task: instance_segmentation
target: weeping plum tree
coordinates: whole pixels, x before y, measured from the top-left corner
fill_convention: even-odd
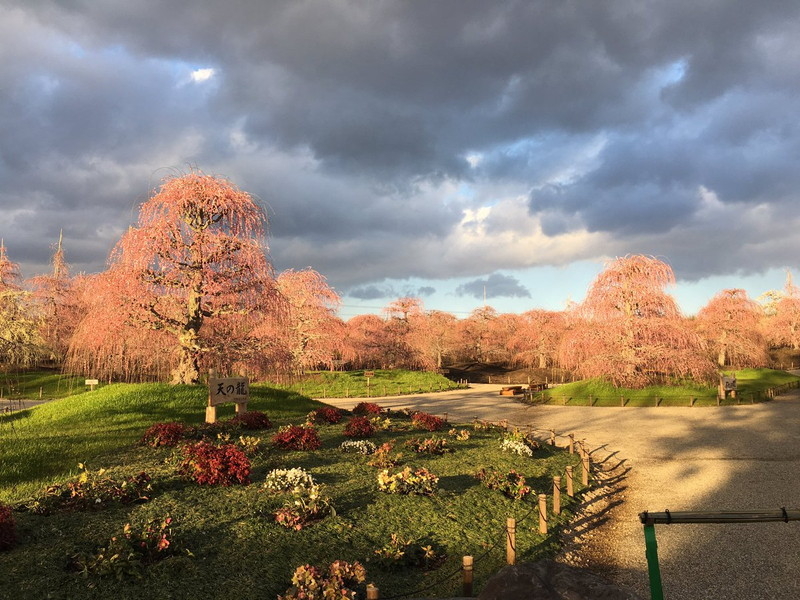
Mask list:
[[[748,297],[746,291],[741,289],[728,289],[717,293],[697,315],[697,329],[709,343],[710,350],[715,353],[718,366],[735,365],[745,367],[754,367],[763,366],[768,362],[767,345],[759,327],[763,312],[762,307]]]
[[[266,216],[252,197],[225,179],[193,171],[185,175],[166,179],[157,193],[141,206],[138,224],[127,231],[111,253],[109,269],[103,275],[103,289],[114,296],[127,332],[150,328],[170,341],[173,362],[172,383],[194,383],[199,382],[201,359],[210,353],[243,353],[256,349],[254,345],[241,343],[250,322],[256,323],[275,306],[278,297],[271,267],[262,240],[265,234]],[[90,312],[86,318],[96,323],[109,315],[103,310]]]
[[[19,266],[8,258],[4,243],[0,240],[0,364],[14,366],[29,366],[44,356],[43,342],[38,333],[39,321],[32,313],[30,303],[30,294],[22,289],[19,284]]]
[[[792,281],[791,273],[789,271],[783,291],[773,293],[774,300],[771,313],[765,320],[764,329],[769,342],[775,347],[788,347],[794,350],[800,349],[800,289]]]
[[[64,237],[60,235],[51,260],[52,269],[50,273],[36,276],[29,281],[33,294],[33,298],[40,320],[40,333],[53,360],[60,363],[66,356],[71,338],[81,314],[81,307],[77,300],[77,283],[70,275],[70,268],[66,261],[62,242]]]
[[[283,330],[288,350],[291,356],[292,368],[296,373],[323,364],[332,369],[334,360],[342,354],[343,325],[335,313],[341,301],[339,295],[328,284],[325,278],[315,270],[309,268],[297,271],[291,269],[280,273],[277,279],[277,286],[287,305],[287,314],[283,321],[284,325]]]
[[[544,369],[550,365],[555,364],[560,341],[566,327],[565,313],[560,312],[537,309],[523,313],[519,326],[510,342],[511,346],[515,352],[514,361],[527,367]]]
[[[676,377],[712,382],[716,375],[716,370],[707,354],[704,341],[683,318],[673,298],[665,292],[665,287],[674,283],[674,274],[667,264],[653,257],[632,255],[610,261],[591,286],[583,303],[577,306],[570,329],[563,338],[559,353],[562,365],[585,377],[603,377],[620,386],[639,388]]]

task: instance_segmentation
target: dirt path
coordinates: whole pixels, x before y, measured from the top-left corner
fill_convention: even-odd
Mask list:
[[[474,384],[472,389],[442,393],[372,399],[386,408],[410,407],[437,414],[449,413],[450,420],[508,419],[511,423],[575,434],[578,439],[585,438],[593,456],[618,482],[620,504],[610,509],[605,520],[588,538],[586,553],[593,569],[649,599],[643,535],[637,516],[643,510],[750,510],[800,507],[798,475],[800,468],[800,391],[766,404],[702,408],[644,408],[526,407],[498,395],[499,385]],[[732,600],[800,599],[800,577],[796,576],[800,549],[800,522],[744,525],[664,525],[656,527],[665,597],[671,600],[727,599]],[[332,404],[349,409],[361,400],[325,400]]]

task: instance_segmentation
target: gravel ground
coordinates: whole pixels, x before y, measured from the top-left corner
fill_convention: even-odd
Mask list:
[[[576,439],[585,439],[594,461],[602,467],[606,484],[593,496],[593,519],[587,519],[577,533],[577,542],[565,550],[571,563],[584,564],[601,575],[648,598],[649,594],[642,527],[636,515],[645,510],[746,510],[799,508],[797,475],[800,470],[800,393],[796,390],[770,403],[714,408],[603,408],[543,406],[527,407],[498,395],[499,385],[473,384],[472,389],[435,394],[372,399],[385,407],[410,407],[440,415],[447,412],[451,420],[508,419],[510,423],[575,434]],[[719,525],[656,525],[660,563],[665,596],[670,600],[728,599],[733,600],[800,599],[800,522],[782,523]],[[344,408],[352,408],[359,399],[324,400]]]

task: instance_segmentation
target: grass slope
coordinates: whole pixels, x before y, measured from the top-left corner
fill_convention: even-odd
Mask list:
[[[459,384],[436,373],[396,369],[392,370],[378,370],[374,370],[368,388],[364,370],[347,372],[329,371],[308,372],[298,381],[288,385],[269,384],[276,388],[300,393],[315,398],[369,397],[433,392],[458,388]]]
[[[567,509],[559,519],[552,517],[550,534],[539,535],[536,502],[513,501],[480,485],[471,475],[481,466],[520,471],[537,491],[550,492],[553,475],[562,474],[567,464],[577,464],[577,457],[545,447],[532,460],[500,452],[497,432],[475,431],[467,442],[449,441],[455,452],[441,456],[418,455],[401,446],[406,439],[431,435],[417,431],[382,431],[372,440],[377,444],[394,439],[409,466],[428,468],[440,477],[440,491],[433,497],[393,496],[377,491],[377,469],[367,465],[367,457],[339,452],[344,424],[319,427],[324,447],[318,452],[288,452],[271,449],[253,460],[252,485],[229,487],[201,487],[175,477],[171,450],[139,447],[134,444],[151,422],[174,420],[200,423],[206,394],[203,387],[121,384],[57,401],[0,420],[3,491],[5,501],[20,501],[50,481],[63,481],[80,460],[94,470],[105,466],[115,478],[145,470],[157,479],[156,491],[151,502],[88,513],[64,513],[43,517],[20,512],[16,517],[21,546],[0,555],[4,589],[15,590],[15,598],[195,598],[199,596],[225,599],[272,598],[286,590],[295,567],[307,563],[325,565],[336,559],[365,561],[369,581],[377,583],[385,597],[430,588],[419,596],[450,596],[459,590],[458,578],[439,581],[458,571],[462,554],[484,557],[476,565],[476,588],[505,562],[502,528],[508,515],[523,519],[518,525],[518,549],[521,560],[550,555],[557,549],[558,528],[570,517],[571,500],[564,498]],[[65,570],[66,558],[80,551],[90,551],[121,531],[123,525],[168,516],[173,517],[178,540],[195,555],[175,557],[149,567],[142,580],[86,579]],[[267,472],[279,468],[304,467],[326,486],[338,514],[300,531],[289,531],[273,523],[271,515],[284,499],[266,493],[261,486]],[[448,560],[438,570],[428,573],[419,570],[391,571],[369,562],[374,550],[386,544],[393,532],[405,537],[429,536],[448,551]],[[251,408],[265,411],[276,424],[303,422],[305,414],[321,403],[288,393],[253,385]],[[222,419],[232,415],[232,407],[222,407]],[[268,441],[274,430],[260,434]]]
[[[641,389],[618,388],[607,382],[599,379],[589,379],[561,385],[545,391],[538,401],[543,397],[546,402],[552,404],[587,405],[591,397],[594,406],[619,406],[623,397],[627,406],[654,406],[658,398],[660,406],[687,406],[692,399],[696,399],[695,406],[717,406],[717,386],[706,386],[690,383],[672,386],[651,386]],[[799,377],[783,371],[767,369],[741,369],[734,371],[725,371],[726,375],[736,374],[737,382],[737,394],[739,402],[764,401],[767,389],[800,381]],[[723,404],[737,404],[737,399],[727,398]]]
[[[97,458],[130,446],[140,438],[144,430],[153,423],[178,420],[196,425],[204,420],[207,388],[200,386],[173,386],[162,384],[114,384],[105,387],[44,404],[35,408],[0,417],[0,501],[18,499],[53,481],[62,479],[74,473],[78,462],[95,463]],[[274,419],[299,419],[322,404],[294,393],[276,390],[260,385],[252,385],[249,409],[265,411]],[[223,405],[218,408],[219,419],[233,416],[233,405]]]

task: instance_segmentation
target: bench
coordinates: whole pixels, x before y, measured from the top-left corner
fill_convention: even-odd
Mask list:
[[[519,385],[512,386],[503,386],[500,392],[500,395],[505,396],[511,396],[521,394],[523,393],[523,386]]]

